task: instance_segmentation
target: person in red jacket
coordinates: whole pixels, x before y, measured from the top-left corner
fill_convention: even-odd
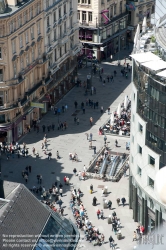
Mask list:
[[[66,186],[66,175],[64,178],[64,183]]]

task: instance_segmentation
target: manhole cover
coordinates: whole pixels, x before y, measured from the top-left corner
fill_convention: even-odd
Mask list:
[[[12,174],[14,172],[12,171],[8,172]]]
[[[98,188],[104,188],[104,185],[98,185]]]
[[[4,175],[5,178],[9,177],[7,176],[9,175]]]
[[[55,172],[51,172],[51,174],[55,174]]]

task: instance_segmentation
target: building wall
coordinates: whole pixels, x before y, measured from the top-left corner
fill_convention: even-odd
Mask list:
[[[166,218],[166,209],[165,205],[161,202],[157,194],[155,183],[155,177],[161,166],[161,162],[163,163],[164,156],[164,152],[159,151],[157,147],[158,143],[153,148],[152,143],[148,144],[147,136],[147,132],[149,129],[149,125],[150,121],[146,117],[148,113],[146,106],[153,109],[153,105],[149,103],[151,103],[151,98],[149,98],[143,93],[151,93],[149,91],[151,82],[147,74],[138,69],[138,64],[133,62],[132,89],[132,95],[131,118],[131,140],[130,163],[130,206],[133,210],[133,214],[134,220],[144,225],[147,231],[152,231],[156,227],[165,222]],[[155,83],[156,88],[160,89],[160,83]],[[158,110],[159,115],[161,115],[162,110]],[[154,128],[155,122],[156,121],[152,120]],[[141,105],[139,100],[143,100]],[[158,130],[159,131],[160,124],[159,123]],[[140,83],[140,89],[138,87]],[[156,107],[157,109],[157,102]]]

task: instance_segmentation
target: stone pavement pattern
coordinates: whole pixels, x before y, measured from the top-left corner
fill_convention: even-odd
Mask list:
[[[104,70],[103,77],[112,74],[116,68],[117,75],[112,83],[106,83],[104,87],[99,78],[99,74],[93,75],[93,85],[97,90],[97,95],[84,97],[84,91],[82,87],[76,87],[67,94],[57,105],[59,107],[67,103],[69,111],[59,116],[59,121],[67,121],[68,127],[66,131],[61,131],[57,130],[58,118],[50,110],[41,120],[39,133],[32,131],[21,139],[20,143],[25,142],[28,146],[30,155],[26,158],[10,158],[8,162],[2,155],[2,178],[10,181],[21,182],[25,184],[29,189],[34,186],[38,187],[36,176],[40,173],[43,177],[42,185],[48,190],[57,178],[63,183],[64,176],[68,176],[72,185],[82,190],[84,194],[83,201],[87,209],[89,217],[93,224],[104,233],[106,242],[112,233],[117,249],[125,250],[132,249],[135,244],[132,241],[133,232],[137,225],[132,219],[132,212],[126,204],[125,208],[121,206],[117,208],[116,201],[117,197],[122,198],[124,195],[128,204],[128,177],[123,178],[117,183],[106,182],[106,183],[92,179],[85,181],[79,181],[77,176],[73,176],[73,168],[76,167],[77,171],[82,170],[84,165],[88,166],[93,154],[93,150],[89,150],[89,145],[85,133],[93,132],[93,143],[97,148],[97,152],[104,144],[103,136],[98,136],[98,129],[109,117],[106,111],[102,116],[100,110],[100,106],[103,106],[105,111],[110,107],[112,113],[116,110],[119,103],[123,102],[125,95],[130,96],[130,73],[128,79],[123,78],[120,73],[121,67],[117,67],[117,60],[111,63],[105,62],[101,65]],[[101,189],[97,187],[99,184],[108,186],[108,191],[111,192],[108,197],[113,201],[113,208],[116,208],[116,212],[122,223],[122,234],[125,238],[122,240],[118,241],[112,231],[112,226],[107,224],[107,220],[98,220],[96,215],[97,207],[92,207],[92,200],[93,196],[89,192],[89,187],[92,182],[98,203],[101,203],[97,206],[101,209],[102,205]],[[52,159],[49,161],[42,151],[41,146],[44,134],[41,130],[42,125],[52,124],[54,121],[56,129],[47,133],[48,137],[48,151],[52,151]],[[111,150],[119,152],[126,152],[125,145],[129,138],[121,137],[117,137],[120,148],[116,148],[114,144],[116,136],[108,136],[108,143]],[[73,220],[73,216],[69,207],[69,202],[71,194],[69,186],[64,186],[63,190],[64,194],[62,198],[65,208],[64,214]],[[85,103],[87,97],[94,101],[98,101],[99,103],[99,109],[94,109],[87,107],[83,115],[80,106],[82,101]],[[21,173],[27,165],[32,165],[32,172],[29,176],[28,183],[23,179]],[[80,125],[74,124],[74,103],[75,99],[79,103],[78,114],[80,121]],[[90,68],[85,68],[78,71],[78,76],[81,80],[85,80]],[[76,163],[69,160],[69,152],[78,154],[80,162]],[[78,249],[90,249],[94,248],[91,243],[84,241],[78,247]],[[39,154],[39,158],[32,157],[32,147],[36,148]],[[89,119],[92,115],[95,124],[90,128]],[[113,212],[106,209],[104,210],[105,218]],[[109,249],[108,243],[100,247],[101,250]],[[61,159],[56,161],[56,151],[59,151]],[[124,51],[122,54],[122,59],[126,56],[128,52]],[[100,249],[97,245],[94,249]]]

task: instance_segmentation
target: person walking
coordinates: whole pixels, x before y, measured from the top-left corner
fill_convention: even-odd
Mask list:
[[[40,185],[42,182],[42,175],[40,175],[39,180]]]
[[[117,202],[118,207],[120,203],[120,198],[116,198],[118,199],[116,200]]]
[[[24,178],[27,184],[28,180],[28,177],[25,173]]]
[[[118,147],[118,142],[116,138],[115,142],[115,146]]]
[[[136,231],[134,231],[133,236],[133,241],[137,241],[137,236]]]
[[[79,118],[77,116],[77,125],[79,125]]]
[[[95,155],[96,153],[96,146],[93,147],[94,153]]]
[[[91,183],[90,188],[90,192],[92,195],[93,191],[93,185]]]
[[[126,199],[124,197],[121,199],[121,201],[123,205],[124,208],[126,201]]]
[[[109,200],[107,204],[109,209],[111,209],[112,205],[112,201]]]
[[[109,84],[109,76],[107,76],[107,80]]]
[[[66,186],[66,175],[64,178],[64,183]]]
[[[102,75],[100,75],[100,80],[102,83]]]
[[[48,158],[50,161],[52,154],[50,151],[48,154]]]
[[[105,134],[104,139],[104,143],[106,146],[107,137]]]
[[[62,207],[60,211],[62,216],[63,216],[64,210]]]
[[[92,141],[93,135],[91,132],[89,136],[89,141]]]
[[[61,198],[62,196],[63,191],[61,187],[59,190],[59,191]]]
[[[103,113],[103,106],[101,106],[100,111],[102,115]]]
[[[110,249],[112,246],[112,249],[115,249],[114,242],[114,240],[111,235],[109,238],[110,245]]]
[[[73,172],[75,175],[76,176],[77,175],[77,171],[75,167],[73,170]]]
[[[97,217],[99,220],[100,216],[100,210],[98,208],[97,213]]]
[[[57,159],[60,159],[59,152],[58,150],[57,153]]]
[[[104,213],[102,209],[100,212],[100,218],[103,219],[104,219]]]
[[[93,123],[93,119],[94,118],[90,117],[90,124],[92,127]]]
[[[63,203],[61,199],[58,200],[60,201],[56,202],[59,204],[59,208],[61,209],[62,203]]]

